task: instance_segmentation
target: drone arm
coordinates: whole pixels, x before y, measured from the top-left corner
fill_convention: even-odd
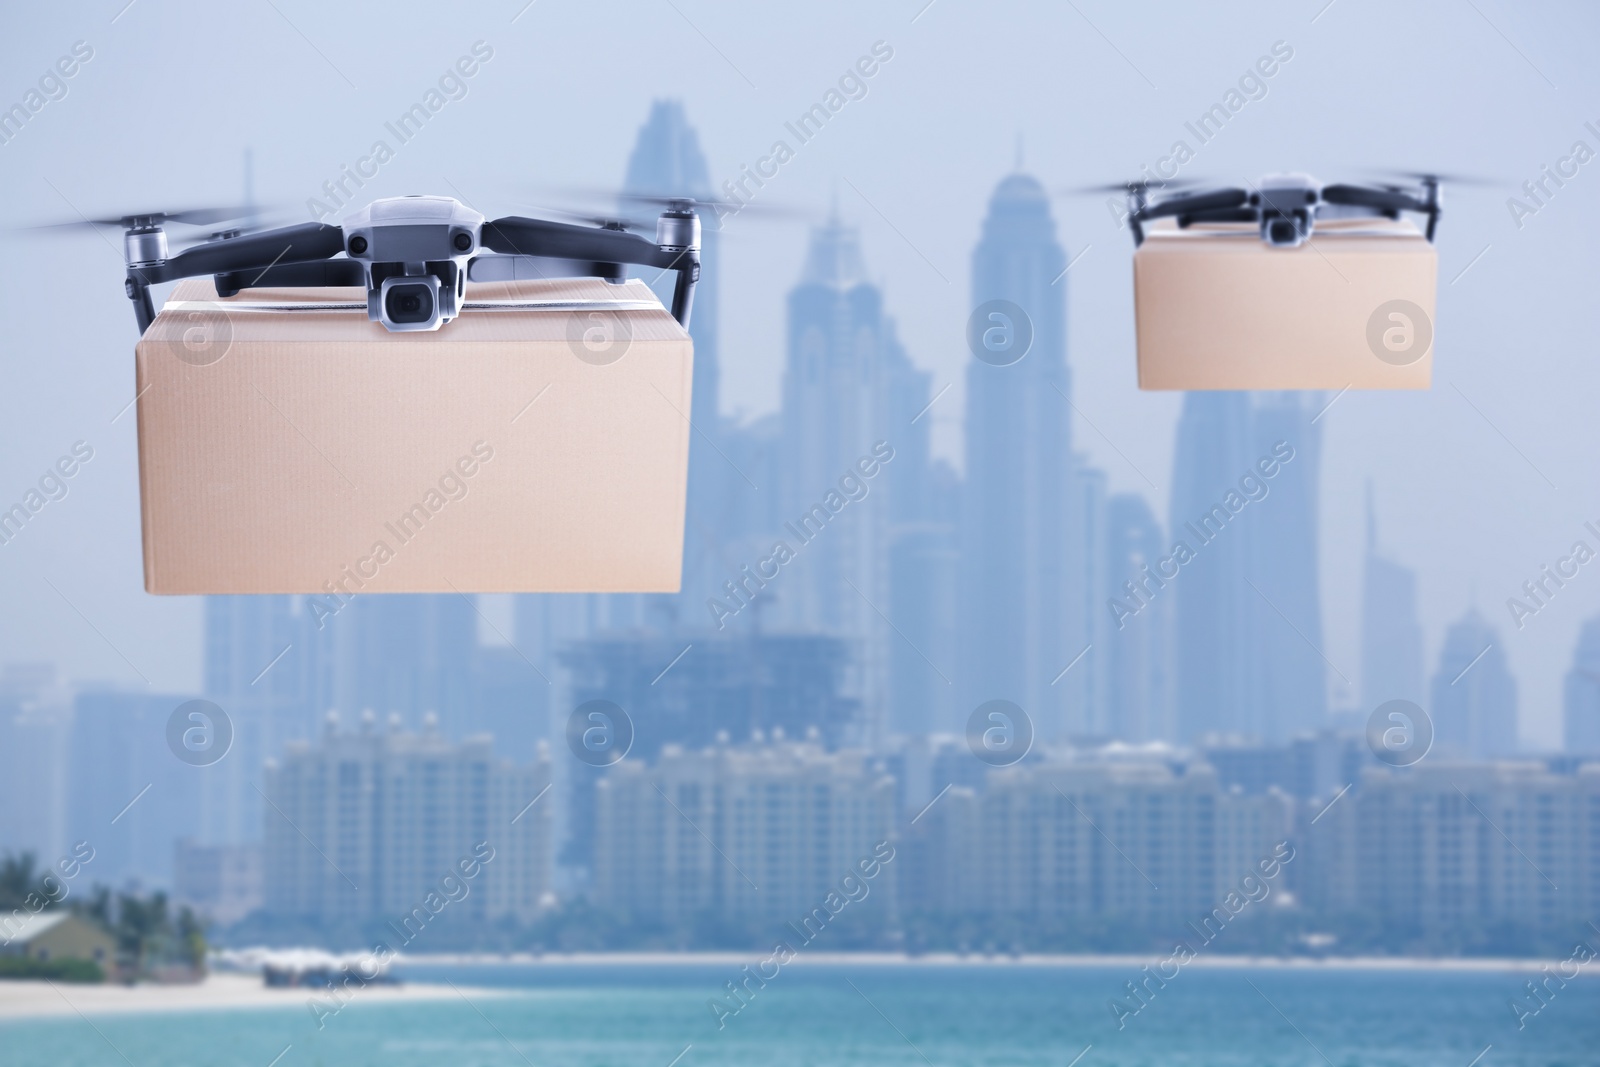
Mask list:
[[[1255,222],[1259,215],[1252,208],[1229,208],[1179,214],[1176,222],[1181,229],[1197,223],[1234,223]]]
[[[211,241],[191,248],[169,259],[145,266],[130,266],[129,273],[147,285],[202,275],[268,269],[277,264],[328,259],[344,250],[343,232],[340,227],[321,223],[309,223],[230,239]]]
[[[1230,188],[1210,193],[1176,196],[1142,208],[1135,214],[1140,222],[1156,218],[1180,215],[1195,215],[1201,213],[1243,207],[1248,201],[1249,195],[1244,189]]]
[[[630,264],[677,271],[671,312],[676,320],[687,329],[692,309],[693,293],[700,271],[698,248],[665,248],[637,235],[618,230],[602,229],[514,216],[484,222],[481,245],[494,252],[590,262],[597,264]]]
[[[482,231],[482,246],[496,252],[585,261],[633,264],[667,269],[675,267],[675,253],[662,251],[655,243],[643,237],[620,230],[612,230],[512,216],[486,222]]]
[[[211,241],[191,248],[169,259],[129,265],[125,285],[127,295],[134,304],[137,325],[142,336],[154,320],[154,309],[149,294],[149,285],[209,274],[218,275],[219,295],[231,295],[245,285],[233,285],[230,293],[220,292],[235,275],[258,278],[275,267],[288,267],[299,262],[325,260],[345,250],[343,232],[339,227],[320,223],[309,223],[245,236]]]
[[[359,261],[347,259],[328,259],[307,261],[281,262],[264,270],[250,269],[219,272],[214,276],[218,297],[230,297],[245,289],[263,287],[316,287],[365,286],[365,269]]]
[[[1398,190],[1379,189],[1350,185],[1328,185],[1322,191],[1322,198],[1326,203],[1366,207],[1382,212],[1395,213],[1402,211],[1417,212],[1427,215],[1426,240],[1433,242],[1440,213],[1436,183],[1428,186],[1429,195],[1426,200]]]
[[[1322,199],[1330,204],[1366,207],[1378,210],[1426,212],[1430,209],[1428,203],[1404,192],[1351,185],[1337,184],[1325,186],[1322,191]]]

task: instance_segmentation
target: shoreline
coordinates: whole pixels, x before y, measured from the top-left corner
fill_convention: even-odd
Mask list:
[[[397,954],[394,965],[402,973],[406,966],[528,966],[554,969],[614,966],[660,967],[729,966],[736,968],[764,956],[762,949],[752,951],[519,953],[453,953]],[[1488,973],[1537,972],[1554,961],[1530,957],[1400,957],[1360,956],[1340,957],[1224,955],[1200,955],[1184,965],[1184,969],[1276,969],[1318,971],[1395,971]],[[931,953],[916,955],[891,952],[806,952],[802,948],[787,966],[941,967],[1138,968],[1162,958],[1161,954],[984,954]]]
[[[320,991],[314,988],[268,988],[258,974],[225,972],[209,974],[201,983],[162,985],[75,984],[33,979],[0,980],[0,1023],[68,1017],[292,1008],[304,1012],[308,998]],[[375,985],[361,989],[352,1002],[355,1006],[392,1004],[461,999],[462,993],[448,985],[410,983],[396,986]],[[505,996],[517,990],[471,988],[473,998]]]
[[[222,971],[191,985],[82,985],[36,980],[0,980],[0,1026],[8,1022],[113,1015],[276,1009],[304,1010],[317,988],[268,988],[257,973]],[[405,967],[529,967],[554,972],[609,967],[738,969],[763,955],[753,952],[479,953],[435,953],[400,956],[394,961],[403,983],[363,988],[354,1003],[388,1005],[462,999],[467,991],[477,998],[516,996],[529,991],[518,987],[468,987],[402,980]],[[1196,957],[1183,968],[1216,971],[1262,969],[1319,973],[1428,973],[1507,974],[1536,973],[1553,961],[1527,958],[1301,957],[1222,955]],[[785,967],[890,967],[1087,969],[1136,970],[1154,961],[1155,956],[1115,954],[960,955],[952,953],[907,954],[882,952],[801,952]]]

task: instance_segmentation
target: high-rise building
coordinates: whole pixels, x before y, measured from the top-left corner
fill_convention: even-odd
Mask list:
[[[1287,839],[1292,819],[1292,802],[1277,791],[1254,795],[1220,788],[1213,769],[1197,760],[1179,769],[1163,758],[1069,758],[991,771],[985,791],[954,787],[926,816],[931,825],[917,843],[942,862],[921,872],[920,885],[908,888],[918,910],[1028,918],[1042,924],[1089,919],[1110,919],[1142,923],[1201,920]]]
[[[418,724],[426,713],[434,713],[445,736],[459,739],[467,734],[472,715],[473,671],[477,649],[478,614],[468,597],[452,594],[369,594],[355,597],[318,635],[332,646],[332,694],[322,709],[341,709],[349,713],[370,709],[382,717],[396,712],[408,724]]]
[[[1247,469],[1270,491],[1245,530],[1251,547],[1246,569],[1253,605],[1259,618],[1256,647],[1233,650],[1233,655],[1252,658],[1258,683],[1254,698],[1264,738],[1277,741],[1324,726],[1327,716],[1327,674],[1330,668],[1325,658],[1320,596],[1319,553],[1320,429],[1313,421],[1321,404],[1317,393],[1286,392],[1257,396],[1253,415],[1254,433],[1250,466],[1232,475],[1231,482],[1237,487]],[[1293,450],[1293,460],[1280,464],[1278,474],[1267,480],[1254,466],[1258,459],[1285,448]]]
[[[1007,343],[1019,345],[1023,330],[1032,337],[1025,354],[1010,363],[1010,350],[992,362],[973,358],[967,368],[966,463],[962,513],[961,664],[957,681],[961,707],[971,707],[990,699],[1011,699],[1029,713],[1041,738],[1057,737],[1067,731],[1073,673],[1056,686],[1051,682],[1091,642],[1081,629],[1077,604],[1087,593],[1071,583],[1086,549],[1072,538],[1073,462],[1069,419],[1071,386],[1066,359],[1065,254],[1057,240],[1046,191],[1034,178],[1020,173],[1005,177],[993,194],[972,263],[972,303],[975,313],[990,301],[1003,300],[1021,309],[1024,319],[994,327],[1014,331]],[[1011,320],[1016,313],[1001,310],[1002,319]]]
[[[1534,763],[1452,764],[1431,759],[1405,771],[1368,767],[1357,789],[1330,808],[1324,800],[1306,806],[1318,821],[1304,827],[1308,900],[1315,908],[1332,915],[1360,912],[1385,922],[1430,929],[1451,927],[1481,932],[1487,923],[1540,927],[1582,922],[1600,902],[1599,853],[1600,774],[1591,766],[1576,774],[1558,775]]]
[[[76,694],[73,706],[67,811],[71,841],[87,841],[96,852],[91,867],[93,879],[112,886],[130,882],[161,886],[171,885],[174,840],[183,837],[195,838],[207,823],[206,807],[211,798],[228,797],[231,789],[252,779],[229,764],[242,754],[231,749],[215,764],[194,767],[182,761],[168,748],[167,727],[172,713],[189,699],[185,696],[92,687]]]
[[[1363,584],[1361,658],[1363,709],[1367,714],[1386,701],[1400,698],[1420,704],[1424,700],[1422,628],[1418,620],[1416,572],[1379,554],[1369,487],[1367,540]]]
[[[1566,676],[1564,698],[1564,747],[1568,753],[1600,756],[1600,617],[1588,619],[1582,626],[1574,652],[1572,666]]]
[[[266,770],[264,829],[265,911],[327,923],[387,918],[398,921],[423,906],[426,895],[446,896],[450,886],[463,882],[462,861],[481,863],[481,871],[462,897],[450,896],[459,913],[481,922],[510,917],[526,922],[536,916],[549,889],[550,809],[540,798],[551,783],[548,751],[528,765],[493,758],[487,737],[455,743],[440,736],[430,715],[422,735],[403,732],[396,718],[382,731],[369,713],[357,733],[339,733],[334,715],[318,743],[294,742]]]
[[[699,630],[676,636],[644,633],[596,637],[570,646],[561,658],[572,673],[572,699],[578,703],[600,699],[616,702],[634,721],[633,755],[650,759],[669,743],[696,749],[713,743],[720,733],[742,743],[758,732],[783,731],[795,739],[813,735],[826,748],[861,742],[863,735],[860,703],[843,692],[850,663],[851,644],[843,639],[811,633],[763,632],[718,633]]]
[[[1317,564],[1317,501],[1320,442],[1308,399],[1300,394],[1272,394],[1255,403],[1246,393],[1192,392],[1186,395],[1177,435],[1170,522],[1172,539],[1184,546],[1185,557],[1174,559],[1176,693],[1180,736],[1187,740],[1216,732],[1278,742],[1324,724],[1327,703]]]
[[[668,634],[640,633],[602,635],[570,645],[561,658],[571,677],[571,704],[575,708],[590,700],[608,700],[620,706],[633,722],[632,756],[651,760],[669,743],[699,750],[723,737],[740,744],[759,734],[780,731],[794,738],[812,737],[829,750],[862,738],[860,702],[844,693],[853,645],[844,639],[813,633],[771,633],[750,627],[723,631],[683,630]],[[566,817],[562,862],[579,869],[592,866],[595,835],[595,788],[613,769],[564,760]]]
[[[1497,633],[1474,607],[1446,631],[1437,672],[1433,676],[1430,712],[1435,733],[1435,746],[1443,753],[1478,759],[1505,759],[1517,750],[1517,685],[1511,674]]]
[[[1136,602],[1130,593],[1139,593],[1146,601],[1135,614],[1118,611],[1108,622],[1103,643],[1107,693],[1107,734],[1116,739],[1134,742],[1178,740],[1173,715],[1173,686],[1171,658],[1173,594],[1155,587],[1144,568],[1154,568],[1170,547],[1146,500],[1139,494],[1116,494],[1107,501],[1105,582],[1128,610]]]
[[[881,291],[867,281],[857,232],[835,218],[814,231],[802,279],[788,297],[788,352],[783,381],[783,458],[778,496],[784,524],[774,532],[795,554],[767,584],[756,578],[761,595],[775,598],[775,614],[790,626],[851,639],[857,648],[852,689],[863,703],[869,744],[878,744],[886,731],[893,642],[898,639],[888,613],[891,599],[890,544],[896,512],[913,520],[925,506],[927,467],[926,431],[910,422],[928,397],[928,376],[912,367],[884,310]]]
[[[716,595],[727,576],[721,557],[740,510],[750,506],[762,482],[735,464],[727,438],[738,435],[738,428],[726,425],[720,409],[719,290],[722,264],[720,222],[713,212],[702,211],[701,277],[696,289],[690,332],[694,345],[694,369],[690,410],[682,413],[692,421],[689,466],[682,592],[671,596],[615,596],[606,598],[607,626],[620,629],[645,624],[659,626],[703,618],[705,598]],[[713,198],[714,194],[705,153],[680,101],[657,99],[640,129],[628,161],[624,190],[629,196]],[[652,270],[642,274],[669,307],[675,274]],[[626,199],[620,207],[629,215],[639,214],[640,204]],[[645,213],[653,213],[656,205],[648,204]]]
[[[190,906],[205,919],[223,926],[232,925],[261,908],[263,887],[262,850],[261,844],[209,846],[199,845],[188,839],[179,839],[174,846],[172,896],[177,903]]]
[[[642,919],[674,924],[697,919],[803,922],[849,874],[861,879],[859,864],[884,858],[877,850],[894,838],[894,783],[875,772],[859,750],[827,753],[818,745],[775,738],[770,743],[722,744],[696,752],[669,745],[653,763],[625,759],[599,784],[596,829],[595,900],[600,906]],[[869,889],[892,902],[896,872],[892,862],[882,867]]]
[[[1218,391],[1186,393],[1176,435],[1169,524],[1174,544],[1183,543],[1194,557],[1178,567],[1173,583],[1177,717],[1182,741],[1213,733],[1245,734],[1264,739],[1268,729],[1255,700],[1255,665],[1259,596],[1244,580],[1252,546],[1243,528],[1254,515],[1230,516],[1226,510],[1213,520],[1213,510],[1239,477],[1253,470],[1253,415],[1249,396],[1243,393]]]
[[[225,711],[234,735],[230,753],[204,777],[199,841],[212,846],[257,841],[261,825],[260,783],[263,764],[289,739],[310,736],[315,713],[313,690],[318,651],[308,634],[309,617],[299,613],[295,597],[276,595],[206,597],[204,613],[204,696]]]
[[[549,680],[552,668],[540,666],[514,645],[484,645],[477,650],[473,671],[473,696],[466,729],[468,735],[490,735],[497,756],[519,762],[530,759],[540,742],[548,739],[552,706],[553,686]]]
[[[958,658],[957,630],[960,556],[955,523],[927,521],[897,524],[891,532],[888,563],[889,601],[886,611],[899,632],[891,639],[888,652],[889,710],[886,726],[892,734],[910,736],[959,731],[964,725],[957,718],[953,676]],[[940,665],[937,672],[930,664]]]
[[[72,692],[54,664],[44,663],[7,664],[0,672],[0,852],[32,852],[40,863],[49,866],[69,845],[68,800],[78,759],[70,759],[73,725]]]

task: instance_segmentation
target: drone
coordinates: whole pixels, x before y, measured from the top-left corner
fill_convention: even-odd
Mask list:
[[[233,209],[156,212],[87,221],[93,225],[119,225],[125,230],[126,288],[142,336],[154,320],[151,285],[212,274],[219,297],[230,297],[252,287],[364,286],[368,318],[392,332],[433,331],[454,319],[463,309],[466,281],[497,281],[526,276],[525,269],[555,260],[574,273],[622,283],[628,264],[676,272],[670,313],[686,329],[689,324],[695,286],[700,276],[702,231],[695,200],[685,197],[634,197],[665,205],[657,221],[654,241],[628,231],[623,221],[601,220],[593,226],[514,216],[491,219],[450,197],[415,195],[379,199],[344,217],[339,225],[314,222],[252,232],[226,228],[175,254],[170,254],[165,223],[200,225],[239,218]]]
[[[1134,181],[1113,187],[1126,193],[1128,201],[1127,219],[1136,247],[1144,243],[1144,223],[1160,218],[1174,218],[1180,230],[1198,223],[1256,223],[1263,243],[1276,248],[1295,248],[1305,243],[1319,218],[1378,216],[1397,220],[1404,211],[1426,216],[1425,238],[1432,244],[1441,211],[1440,193],[1441,177],[1433,174],[1407,175],[1416,183],[1410,188],[1392,185],[1321,184],[1306,174],[1273,174],[1249,188],[1225,188],[1206,192],[1180,193],[1152,201],[1150,197],[1151,181]]]

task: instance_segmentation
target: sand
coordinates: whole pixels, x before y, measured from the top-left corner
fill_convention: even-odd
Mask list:
[[[0,1020],[138,1013],[284,1008],[302,1011],[315,990],[268,988],[255,974],[217,973],[193,985],[82,985],[42,981],[0,981]],[[1533,959],[1481,958],[1331,957],[1331,958],[1201,955],[1186,966],[1205,969],[1274,968],[1320,971],[1433,971],[1512,972],[1535,971],[1552,961]],[[599,966],[741,966],[762,954],[717,952],[675,953],[637,953],[407,955],[396,962],[402,974],[407,965],[528,965],[551,968]],[[1010,966],[1138,968],[1154,957],[1127,955],[979,955],[931,954],[913,957],[895,953],[809,953],[800,951],[791,966]],[[458,987],[446,984],[405,983],[395,986],[370,986],[359,991],[362,1005],[515,996],[519,990]]]
[[[304,1013],[307,1000],[316,991],[308,988],[267,988],[257,974],[212,974],[200,983],[180,985],[87,985],[34,980],[0,981],[0,1020],[29,1019],[64,1016],[273,1008],[291,1008]],[[505,991],[474,989],[458,990],[449,985],[405,984],[394,986],[373,985],[358,991],[359,1004],[381,1004],[461,998],[465,994],[475,1001],[483,997],[504,995]]]

